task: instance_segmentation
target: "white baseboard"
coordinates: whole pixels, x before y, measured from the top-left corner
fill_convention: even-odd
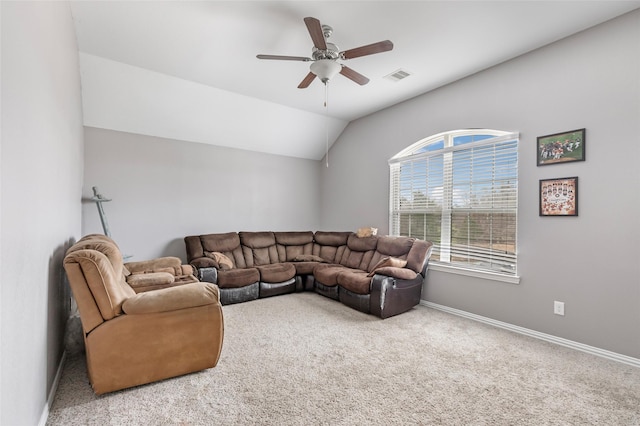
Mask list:
[[[421,300],[420,304],[424,306],[476,321],[542,340],[570,348],[611,360],[640,368],[640,359],[620,354],[566,339],[518,326],[478,315],[464,311],[427,301]]]
[[[66,351],[64,351],[58,366],[56,374],[49,393],[48,398],[37,426],[45,426],[47,421],[50,410],[50,408],[52,405],[61,377],[66,358]]]

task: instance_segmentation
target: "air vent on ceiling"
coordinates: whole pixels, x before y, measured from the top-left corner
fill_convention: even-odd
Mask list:
[[[411,75],[412,74],[407,71],[402,69],[399,69],[385,76],[386,79],[396,82],[401,80]]]

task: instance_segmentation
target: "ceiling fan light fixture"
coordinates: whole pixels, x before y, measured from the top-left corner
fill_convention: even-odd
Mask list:
[[[342,70],[342,66],[335,61],[330,59],[323,59],[313,62],[310,67],[310,71],[318,77],[325,84],[337,74]]]

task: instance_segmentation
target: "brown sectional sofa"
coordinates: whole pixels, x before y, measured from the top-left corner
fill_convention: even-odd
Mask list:
[[[297,232],[235,232],[189,236],[185,237],[187,260],[196,269],[197,277],[202,281],[215,283],[219,287],[221,304],[229,304],[298,291],[310,290],[339,301],[357,310],[385,318],[405,312],[419,303],[432,246],[430,242],[407,237],[377,236],[360,237],[352,232],[301,231]]]

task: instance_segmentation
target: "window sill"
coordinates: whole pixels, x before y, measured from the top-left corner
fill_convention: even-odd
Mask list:
[[[455,274],[496,281],[509,283],[512,284],[520,284],[520,277],[511,275],[502,274],[485,271],[474,270],[433,262],[429,262],[429,269],[436,271]]]

